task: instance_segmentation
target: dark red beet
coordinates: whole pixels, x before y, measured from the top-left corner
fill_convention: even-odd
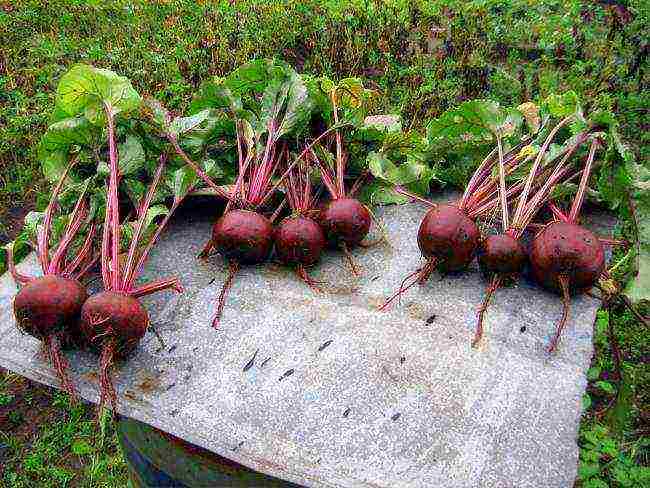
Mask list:
[[[273,243],[273,227],[269,219],[256,212],[245,210],[231,210],[221,217],[213,226],[212,244],[217,251],[225,257],[243,264],[255,264],[263,262],[268,259]]]
[[[62,339],[69,339],[70,332],[77,324],[83,304],[87,297],[86,289],[78,281],[54,275],[47,275],[30,282],[21,289],[14,299],[14,313],[19,327],[28,334],[40,339],[53,334],[59,334]]]
[[[146,310],[137,299],[122,292],[110,291],[104,291],[90,297],[83,305],[81,315],[81,330],[89,344],[101,352],[100,363],[100,392],[99,411],[101,412],[107,400],[111,402],[113,411],[116,411],[117,396],[110,375],[110,370],[116,358],[123,358],[136,348],[139,342],[145,334],[149,324],[148,314]]]
[[[18,327],[25,332],[43,341],[44,349],[50,361],[56,370],[63,389],[68,392],[74,401],[76,397],[74,387],[67,374],[68,364],[61,352],[61,347],[80,341],[78,323],[83,303],[87,298],[87,292],[84,286],[76,280],[53,275],[47,275],[29,281],[15,296],[13,306]]]
[[[96,294],[87,299],[82,308],[81,315],[81,330],[89,344],[100,349],[108,342],[114,341],[115,353],[121,356],[126,356],[134,349],[145,334],[149,323],[148,314],[146,310],[136,298],[119,292],[105,291]]]
[[[499,234],[497,235],[491,235],[481,243],[478,252],[478,261],[481,268],[486,274],[512,275],[523,272],[527,259],[526,251],[518,240],[508,234]]]
[[[276,250],[278,257],[284,264],[295,265],[312,266],[318,262],[325,246],[325,236],[323,230],[313,219],[303,216],[298,216],[283,220],[277,228],[275,237],[276,245]]]
[[[545,287],[561,293],[563,304],[563,313],[549,348],[549,352],[553,352],[557,345],[563,329],[568,319],[570,303],[570,295],[589,289],[596,283],[605,267],[604,250],[599,240],[593,233],[571,222],[558,221],[550,224],[542,230],[533,242],[531,253],[531,262],[533,274],[537,281]]]
[[[421,223],[418,233],[418,245],[423,256],[429,260],[435,259],[437,267],[442,271],[460,271],[469,265],[474,256],[479,243],[480,233],[475,223],[462,211],[458,207],[451,205],[436,205],[426,214]]]
[[[597,281],[604,269],[605,263],[604,250],[599,240],[594,234],[580,226],[566,222],[554,222],[545,227],[539,235],[533,241],[531,252],[531,262],[533,274],[536,280],[545,287],[557,291],[561,291],[559,277],[565,275],[568,279],[568,286],[571,293],[579,292],[592,287]]]
[[[320,216],[320,221],[329,244],[335,246],[343,244],[350,247],[356,246],[365,238],[369,231],[371,224],[371,215],[367,208],[357,200],[352,198],[338,198],[328,202],[323,209]]]

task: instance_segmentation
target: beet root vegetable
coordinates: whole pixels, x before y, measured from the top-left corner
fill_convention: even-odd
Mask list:
[[[81,308],[87,296],[86,288],[80,281],[96,261],[92,247],[95,230],[95,224],[85,222],[88,215],[88,206],[84,191],[80,195],[61,238],[56,246],[50,249],[51,224],[61,189],[71,168],[76,164],[73,160],[67,167],[54,189],[48,206],[45,212],[43,224],[38,231],[36,252],[44,276],[36,278],[28,277],[18,272],[15,268],[12,243],[7,248],[8,267],[14,279],[21,287],[13,302],[13,307],[17,325],[24,332],[42,341],[45,354],[55,369],[63,390],[69,393],[72,399],[77,400],[73,385],[67,373],[68,364],[61,352],[61,348],[82,342],[78,327]],[[83,227],[88,227],[85,239],[75,249],[73,245]]]
[[[82,306],[87,297],[87,292],[85,288],[79,281],[54,275],[48,275],[32,280],[20,290],[14,299],[13,306],[18,327],[26,333],[42,341],[47,355],[55,369],[62,386],[74,399],[75,395],[74,388],[67,374],[67,362],[61,354],[61,347],[77,342],[78,338],[77,327]]]
[[[226,258],[237,261],[243,264],[258,264],[268,259],[273,243],[273,226],[270,220],[259,213],[247,210],[231,210],[218,219],[212,229],[212,244],[215,250]]]
[[[491,277],[483,303],[477,313],[478,317],[475,335],[472,344],[475,348],[482,338],[484,317],[493,295],[506,281],[517,277],[522,273],[527,262],[527,255],[520,241],[524,231],[547,200],[556,186],[563,181],[568,181],[579,174],[567,163],[575,151],[586,139],[586,133],[579,135],[572,145],[568,146],[553,159],[561,158],[556,165],[539,171],[545,153],[559,129],[571,121],[571,117],[566,117],[551,130],[540,150],[537,154],[524,184],[515,213],[511,222],[506,195],[508,191],[505,184],[505,169],[501,156],[499,162],[499,194],[501,203],[502,223],[503,233],[489,236],[482,241],[478,254],[479,265],[484,273]],[[534,187],[534,193],[530,195]]]
[[[102,394],[112,399],[116,396],[110,376],[110,369],[115,360],[123,359],[134,350],[147,331],[149,323],[148,313],[138,300],[132,296],[120,292],[106,291],[95,294],[86,300],[81,311],[81,330],[91,346],[100,351],[100,383]]]
[[[324,207],[320,216],[320,221],[325,233],[328,242],[333,246],[337,247],[343,244],[350,248],[355,247],[366,237],[370,229],[371,223],[371,215],[367,208],[358,200],[351,198],[340,198],[329,201]]]
[[[111,369],[115,361],[124,358],[135,349],[150,325],[147,312],[137,299],[167,288],[182,293],[182,287],[177,278],[154,281],[137,287],[136,280],[153,246],[171,216],[170,211],[150,238],[143,243],[148,211],[160,182],[168,155],[162,154],[150,185],[137,210],[137,217],[125,260],[120,252],[120,218],[118,194],[119,171],[117,147],[115,138],[114,115],[107,107],[106,114],[108,125],[109,165],[110,170],[108,184],[107,199],[101,249],[101,267],[104,291],[88,298],[81,309],[81,330],[87,342],[100,353],[100,398],[98,409],[100,416],[108,400],[115,413],[117,405],[117,398],[111,378]]]
[[[550,223],[537,234],[532,244],[530,258],[533,275],[542,286],[561,293],[563,304],[563,312],[549,347],[549,354],[555,350],[568,319],[571,295],[583,292],[595,285],[605,268],[604,252],[601,241],[591,232],[577,224],[579,215],[584,198],[596,150],[600,143],[598,139],[593,138],[577,192],[568,215],[564,214],[554,206],[554,217],[559,220]]]
[[[295,265],[298,274],[314,291],[319,291],[316,282],[309,277],[306,268],[314,265],[319,261],[326,244],[325,233],[315,220],[305,216],[297,216],[284,219],[277,228],[275,236],[276,252],[279,260],[286,265]]]
[[[418,230],[418,246],[423,256],[430,262],[435,262],[440,270],[447,272],[461,271],[467,267],[474,257],[480,238],[480,233],[475,223],[464,212],[454,205],[438,205],[427,212]]]
[[[563,304],[563,314],[549,348],[549,352],[553,352],[556,348],[563,329],[567,322],[570,304],[570,295],[582,292],[594,286],[605,268],[605,262],[603,246],[597,237],[588,230],[569,222],[554,222],[545,227],[533,242],[531,253],[531,260],[533,275],[538,282],[548,289],[561,293]]]

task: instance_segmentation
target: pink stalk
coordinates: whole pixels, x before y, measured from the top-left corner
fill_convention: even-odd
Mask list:
[[[178,156],[196,172],[203,181],[210,186],[217,195],[228,200],[231,196],[227,194],[218,187],[200,167],[200,166],[190,159],[180,146],[177,140],[173,135],[166,133],[165,135],[171,144]]]
[[[500,135],[496,136],[497,141],[499,164],[498,163],[499,177],[499,192],[501,204],[502,220],[502,227],[504,231],[509,227],[509,220],[507,198],[506,191],[505,172],[502,144]]]
[[[118,290],[120,286],[119,252],[120,236],[119,207],[118,193],[119,177],[118,157],[115,136],[115,131],[114,116],[110,107],[106,103],[105,108],[107,118],[110,170],[108,193],[108,199],[110,202],[110,213],[107,208],[107,215],[110,215],[109,220],[111,231],[111,242],[112,246],[111,253],[111,258],[113,270],[112,277],[112,286],[114,290]]]
[[[67,276],[72,275],[79,266],[89,257],[92,246],[93,241],[96,231],[96,225],[94,221],[93,221],[86,237],[80,249],[75,258],[72,262],[68,263],[62,273]]]
[[[13,251],[13,245],[9,244],[6,249],[7,253],[7,265],[11,275],[16,283],[23,285],[29,283],[33,279],[19,272],[15,266],[14,256]]]
[[[76,158],[74,158],[65,169],[62,175],[54,189],[49,203],[45,213],[43,225],[41,230],[38,234],[37,254],[40,262],[43,273],[47,273],[49,266],[49,234],[51,227],[51,223],[54,211],[57,204],[58,196],[70,170],[76,163]]]
[[[178,278],[170,278],[166,279],[154,281],[142,286],[129,290],[129,295],[139,298],[162,290],[171,289],[179,293],[183,293],[183,287]]]
[[[403,186],[397,185],[393,188],[394,191],[415,201],[417,201],[431,207],[435,206],[436,204],[418,195],[407,190]]]
[[[84,192],[80,196],[70,217],[70,221],[66,227],[64,234],[52,258],[48,271],[49,274],[59,274],[61,266],[61,259],[66,256],[69,247],[82,225],[87,213],[87,206],[86,201],[84,198]],[[80,212],[83,212],[83,217],[78,216]]]
[[[518,221],[523,211],[523,205],[527,202],[531,187],[535,178],[542,159],[553,139],[559,130],[573,119],[572,115],[561,120],[551,131],[540,149],[529,174],[530,175],[526,182],[524,189],[514,216],[513,220]]]
[[[124,268],[124,274],[122,286],[126,288],[133,275],[133,267],[138,244],[143,230],[147,212],[155,193],[157,187],[161,178],[164,167],[168,156],[164,153],[159,157],[159,162],[153,180],[145,197],[142,202],[140,215],[130,245],[126,264]]]
[[[572,205],[569,216],[569,221],[576,223],[582,206],[589,178],[590,177],[596,150],[600,143],[597,139],[593,139],[591,144],[589,153],[577,193]]]

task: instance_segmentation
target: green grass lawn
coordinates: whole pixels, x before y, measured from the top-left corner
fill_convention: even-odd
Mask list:
[[[220,75],[255,57],[278,57],[288,61],[299,70],[336,76],[361,76],[382,93],[381,104],[388,110],[401,112],[408,126],[422,127],[429,118],[467,98],[488,97],[509,105],[567,89],[575,90],[590,108],[611,108],[620,119],[623,135],[641,161],[648,161],[650,82],[647,57],[648,2],[640,1],[390,1],[212,1],[178,0],[140,1],[64,0],[0,0],[0,242],[12,238],[27,210],[45,205],[48,191],[35,156],[35,146],[46,125],[58,79],[74,62],[81,61],[112,69],[132,79],[139,92],[153,94],[172,108],[183,109],[200,81],[212,75]],[[582,487],[642,486],[649,473],[650,378],[648,332],[621,307],[601,311],[596,327],[596,345],[580,438]],[[98,434],[89,407],[71,408],[63,396],[4,372],[0,380],[0,478],[6,486],[124,486],[125,471],[112,434]],[[620,366],[611,351],[611,335],[620,349]],[[618,233],[630,236],[629,223],[621,222]]]

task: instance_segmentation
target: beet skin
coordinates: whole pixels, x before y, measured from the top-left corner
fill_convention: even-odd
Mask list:
[[[423,256],[428,259],[435,259],[437,268],[444,272],[460,271],[468,266],[473,258],[479,243],[480,233],[475,223],[462,211],[458,207],[451,205],[436,205],[426,214],[421,223],[418,233],[418,245]]]
[[[122,357],[126,356],[134,349],[145,334],[149,323],[148,314],[146,310],[136,298],[119,292],[105,291],[92,296],[84,303],[81,313],[81,330],[89,344],[100,349],[108,341],[115,341],[115,352]]]
[[[322,226],[329,244],[333,246],[344,244],[351,247],[355,247],[365,238],[369,231],[371,224],[371,215],[367,208],[357,200],[352,198],[338,198],[328,202],[323,209],[320,216],[320,222]]]
[[[87,298],[87,291],[78,281],[54,275],[47,275],[30,282],[19,291],[14,300],[14,313],[19,327],[28,334],[38,338],[43,338],[52,334],[60,335],[64,338],[68,338],[70,332],[76,329],[82,307]]]
[[[212,242],[218,253],[229,259],[245,264],[255,264],[263,262],[268,259],[273,243],[273,227],[269,219],[256,212],[245,210],[231,210],[218,219],[213,227]]]
[[[588,230],[575,224],[564,222],[554,222],[547,226],[542,231],[533,241],[531,252],[531,264],[535,279],[545,287],[555,291],[559,290],[559,276],[567,276],[570,293],[576,293],[591,288],[598,280],[605,267],[604,250],[598,238]]]
[[[318,262],[325,246],[325,236],[323,230],[313,219],[303,216],[298,216],[283,220],[278,227],[275,237],[276,245],[276,251],[279,259],[285,264],[311,266]]]
[[[523,272],[527,260],[527,256],[525,250],[519,240],[507,234],[499,234],[497,235],[491,235],[481,243],[478,253],[478,261],[481,268],[486,274],[511,275]]]

